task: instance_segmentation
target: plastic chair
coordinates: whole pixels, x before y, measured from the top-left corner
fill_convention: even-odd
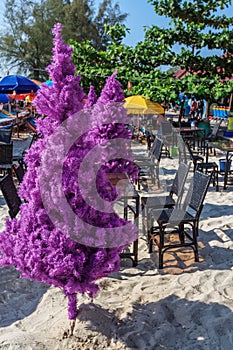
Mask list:
[[[163,260],[164,254],[167,250],[185,247],[191,247],[194,252],[195,262],[199,261],[197,240],[199,223],[200,216],[203,208],[203,204],[209,185],[211,177],[211,174],[205,174],[198,171],[195,171],[183,205],[178,205],[171,209],[171,208],[160,210],[156,209],[151,211],[150,234],[150,239],[149,243],[150,253],[152,250],[152,243],[156,242],[158,246],[159,258],[159,268],[163,269]],[[177,234],[179,239],[174,242],[168,239],[165,243],[165,237],[168,234]],[[159,238],[157,241],[157,235]]]

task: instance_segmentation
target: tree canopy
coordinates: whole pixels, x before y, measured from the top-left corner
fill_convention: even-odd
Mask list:
[[[230,5],[231,1],[224,0],[220,1],[200,0],[191,2],[178,0],[147,0],[154,5],[155,13],[170,18],[170,25],[166,29],[153,25],[145,31],[145,36],[143,41],[137,43],[135,47],[130,47],[122,44],[122,40],[126,36],[128,29],[124,26],[117,24],[107,30],[112,40],[106,51],[96,51],[89,42],[81,43],[71,43],[75,50],[74,58],[77,68],[77,72],[83,76],[82,86],[88,85],[91,78],[97,91],[102,86],[105,76],[108,76],[116,67],[118,71],[118,78],[123,85],[125,94],[142,94],[160,102],[164,100],[177,99],[180,91],[195,95],[198,98],[205,98],[212,101],[227,95],[233,91],[233,86],[231,78],[233,70],[233,62],[232,58],[233,48],[233,34],[232,29],[233,17],[228,17],[222,12]],[[181,79],[175,79],[173,69],[164,72],[159,68],[163,65],[167,65],[185,70],[187,74]],[[131,92],[127,91],[127,81],[131,81],[133,86]]]
[[[118,3],[113,3],[113,0],[101,0],[98,10],[96,9],[94,0],[75,0],[71,1],[55,0],[5,0],[4,28],[2,24],[0,47],[0,57],[8,66],[8,70],[14,69],[38,80],[47,78],[47,73],[44,68],[49,64],[52,52],[52,38],[51,29],[56,22],[62,23],[64,27],[63,36],[66,43],[71,39],[82,43],[88,39],[95,49],[104,49],[109,42],[109,38],[104,32],[104,28],[105,24],[113,25],[116,23],[121,23],[126,18],[127,14],[121,13],[120,8]]]

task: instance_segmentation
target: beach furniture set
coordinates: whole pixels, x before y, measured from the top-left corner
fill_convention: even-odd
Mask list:
[[[218,175],[223,173],[224,177],[223,189],[226,189],[230,172],[230,164],[233,153],[233,141],[219,138],[220,121],[215,124],[209,137],[203,138],[201,147],[197,147],[197,140],[193,140],[187,139],[184,130],[180,132],[169,126],[169,122],[165,122],[159,133],[154,134],[154,142],[148,146],[148,156],[144,158],[144,164],[151,163],[146,172],[144,172],[143,165],[143,158],[136,162],[140,169],[139,181],[146,180],[156,179],[158,189],[160,185],[159,175],[162,152],[164,148],[169,152],[167,156],[172,158],[171,152],[171,148],[177,148],[177,152],[179,165],[171,185],[170,190],[167,195],[163,196],[142,193],[141,189],[136,180],[135,187],[140,192],[140,200],[142,216],[142,231],[147,241],[149,252],[153,252],[153,247],[157,246],[159,258],[159,269],[163,268],[164,253],[168,250],[180,248],[191,247],[194,252],[194,260],[198,262],[198,247],[197,243],[199,222],[204,203],[205,197],[211,181],[217,192],[219,189],[219,180]],[[217,148],[225,153],[226,157],[224,161],[227,165],[222,169],[217,162],[210,159],[210,149],[216,155]],[[159,162],[154,163],[154,171],[152,166],[153,160],[152,155],[159,139],[163,143],[160,148]],[[168,242],[167,237],[176,235],[178,238],[173,242]],[[192,179],[187,182],[187,175],[192,173]],[[148,174],[152,171],[158,176]],[[196,133],[190,133],[189,136],[193,134],[193,139]]]

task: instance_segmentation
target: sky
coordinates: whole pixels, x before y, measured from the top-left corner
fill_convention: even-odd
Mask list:
[[[164,17],[158,16],[153,9],[153,5],[149,4],[147,0],[114,0],[113,3],[117,1],[120,6],[121,13],[127,13],[128,15],[124,24],[130,29],[130,33],[126,37],[123,42],[125,44],[130,46],[134,46],[140,41],[144,40],[144,31],[143,27],[149,27],[153,24],[157,25],[160,27],[164,27],[168,26],[169,19]],[[4,6],[2,0],[0,0],[0,17],[2,17]],[[233,6],[230,6],[226,13],[228,16],[232,16]],[[94,0],[97,7],[101,0]]]
[[[127,13],[128,15],[126,21],[123,23],[131,30],[124,41],[125,44],[131,46],[135,46],[137,42],[142,41],[144,37],[144,26],[149,27],[153,24],[163,27],[168,23],[168,19],[165,19],[165,17],[158,16],[153,9],[153,6],[146,1],[148,0],[116,0],[120,6],[121,13]]]
[[[169,23],[169,18],[158,16],[155,12],[152,5],[146,0],[115,0],[120,6],[121,12],[129,13],[125,23],[127,27],[131,29],[130,36],[129,34],[124,42],[127,45],[133,46],[144,38],[144,34],[143,27],[145,26],[149,27],[153,24],[157,25],[160,27],[168,27]],[[232,16],[233,10],[233,5],[230,5],[228,9],[227,8],[223,11],[228,17]],[[101,0],[96,0],[97,3]]]
[[[120,9],[122,13],[127,13],[128,15],[126,20],[124,23],[130,30],[123,42],[125,44],[131,46],[135,46],[138,42],[143,40],[144,36],[144,32],[143,27],[145,26],[149,27],[153,24],[157,24],[161,27],[169,21],[161,17],[156,15],[153,9],[153,6],[146,1],[148,0],[114,0],[113,2],[118,2]],[[3,1],[0,0],[0,17],[2,17],[4,9]],[[97,7],[101,0],[95,0]],[[1,71],[0,76],[4,75]]]

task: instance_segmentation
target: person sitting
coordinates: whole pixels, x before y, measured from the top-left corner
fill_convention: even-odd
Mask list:
[[[202,131],[198,131],[198,137],[201,138],[208,137],[211,133],[211,128],[210,123],[208,119],[200,119],[198,122],[198,128],[200,128],[204,130]]]

